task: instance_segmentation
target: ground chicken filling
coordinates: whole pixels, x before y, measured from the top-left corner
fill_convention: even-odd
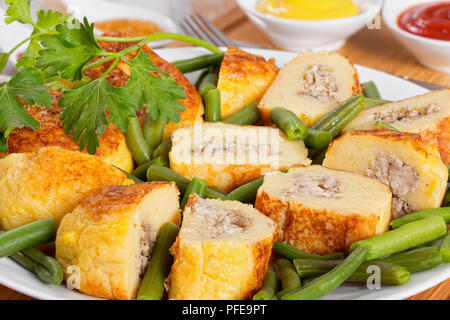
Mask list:
[[[441,109],[436,103],[432,103],[427,106],[419,109],[414,109],[410,107],[403,107],[395,111],[379,112],[374,113],[373,118],[375,122],[379,120],[391,124],[397,122],[403,122],[416,120],[422,117],[439,112]]]
[[[268,144],[256,144],[248,142],[232,140],[232,141],[212,139],[211,140],[205,141],[200,144],[194,144],[191,149],[191,154],[194,156],[201,156],[206,153],[208,156],[213,157],[218,155],[233,154],[242,154],[255,153],[264,155],[269,156],[273,155],[272,145]]]
[[[404,197],[417,186],[418,180],[418,174],[416,169],[411,166],[406,165],[403,161],[391,154],[384,152],[380,152],[372,163],[370,168],[366,172],[368,176],[376,179],[389,186],[391,189],[393,196],[393,219],[397,218],[415,211],[416,209],[415,205],[404,200]]]
[[[143,223],[141,228],[140,245],[140,256],[139,256],[137,268],[141,277],[143,276],[147,268],[153,247],[156,240],[156,232],[152,231],[150,227],[147,223]]]
[[[337,82],[335,78],[331,72],[323,65],[311,65],[305,73],[301,82],[302,89],[298,94],[309,96],[320,101],[325,101],[334,100],[338,91],[338,87]]]
[[[342,197],[343,184],[341,180],[333,176],[311,176],[299,174],[290,176],[290,181],[293,187],[286,189],[282,191],[285,197],[294,197],[300,195],[306,195],[315,197],[332,198],[338,198]]]
[[[232,209],[228,209],[217,206],[210,200],[198,199],[195,203],[192,209],[192,213],[202,220],[202,224],[204,227],[201,232],[203,237],[213,238],[241,233],[247,230],[251,225],[251,221],[238,210]]]

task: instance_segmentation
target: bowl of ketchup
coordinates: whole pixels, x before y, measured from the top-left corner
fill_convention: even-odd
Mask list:
[[[442,72],[450,74],[450,1],[436,0],[385,0],[383,8],[383,18],[386,24],[400,42],[413,53],[419,62],[429,68]]]

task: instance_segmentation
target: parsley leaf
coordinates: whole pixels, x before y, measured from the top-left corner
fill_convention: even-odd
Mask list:
[[[126,90],[112,86],[103,76],[81,87],[65,92],[58,105],[66,108],[61,115],[64,127],[66,133],[73,131],[74,141],[80,141],[81,150],[87,147],[87,151],[94,155],[99,144],[97,135],[103,135],[108,125],[105,109],[109,112],[110,119],[121,131],[126,131],[128,127],[128,117],[135,117],[136,115],[132,105],[136,104]]]
[[[8,8],[7,10],[5,19],[5,23],[8,24],[12,23],[14,21],[18,21],[22,23],[28,23],[33,24],[30,11],[29,0],[5,0],[6,4],[10,6]]]
[[[51,106],[51,94],[46,91],[39,73],[31,68],[25,68],[12,77],[8,83],[0,87],[0,148],[3,152],[7,151],[7,139],[10,131],[15,128],[30,127],[36,130],[39,126],[39,122],[35,120],[32,116],[27,113],[22,104],[18,99],[18,97],[22,98],[27,104],[34,104]]]
[[[42,70],[48,69],[51,73],[61,72],[61,76],[66,79],[77,80],[81,80],[84,65],[93,59],[99,56],[104,52],[96,41],[93,32],[94,24],[90,24],[85,17],[84,24],[75,19],[63,23],[56,26],[57,34],[43,40],[41,43],[46,49],[39,51],[39,57],[37,58],[36,67]]]
[[[62,16],[61,12],[57,12],[50,10],[46,11],[40,10],[37,14],[37,18],[35,26],[33,31],[31,35],[35,36],[30,42],[22,57],[18,59],[16,67],[20,69],[26,67],[34,67],[36,63],[36,59],[42,49],[40,42],[51,35],[56,33],[56,26],[64,21],[67,17]],[[39,34],[43,33],[41,36],[37,36],[38,32]]]
[[[139,109],[145,104],[147,105],[146,112],[150,114],[152,118],[156,120],[161,117],[166,124],[170,121],[177,123],[181,120],[180,112],[184,111],[185,107],[177,101],[185,98],[184,88],[172,79],[168,74],[163,72],[150,60],[150,56],[141,49],[137,55],[133,60],[124,59],[130,67],[130,77],[129,81],[123,88],[133,93],[136,99],[135,109]],[[156,72],[162,76],[160,77],[149,72]]]

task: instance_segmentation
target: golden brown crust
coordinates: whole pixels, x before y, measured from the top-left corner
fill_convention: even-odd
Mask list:
[[[57,91],[49,91],[53,95],[51,108],[34,105],[25,105],[25,110],[35,119],[41,124],[37,130],[29,128],[14,129],[11,133],[8,140],[9,148],[9,153],[20,153],[37,151],[40,147],[55,146],[74,151],[80,151],[79,143],[74,142],[72,133],[66,134],[60,119],[61,114],[65,109],[58,107],[58,102],[62,94]],[[131,155],[127,148],[124,134],[118,128],[117,130],[112,124],[108,126],[103,135],[98,137],[100,145],[97,150],[96,155],[109,164],[115,165],[127,171],[131,171],[133,166]],[[86,148],[82,152],[87,153]]]
[[[149,193],[158,188],[165,187],[172,185],[176,187],[174,182],[156,181],[152,182],[143,183],[126,186],[108,186],[97,193],[84,199],[84,200],[79,203],[79,208],[86,211],[92,218],[99,217],[103,215],[110,215],[117,211],[122,211],[124,207],[130,207],[140,203],[141,199]]]
[[[259,102],[269,86],[272,84],[278,72],[274,58],[267,60],[260,56],[249,53],[234,47],[228,47],[221,66],[219,76],[218,87],[221,91],[221,101],[222,117],[226,118],[233,114],[252,102]]]
[[[258,291],[259,291],[263,283],[264,279],[266,273],[268,268],[272,250],[274,242],[274,239],[259,242],[254,248],[253,257],[258,262],[255,266],[254,271],[250,278],[248,289],[248,295],[242,299],[248,300],[252,299],[253,295]]]
[[[255,204],[255,208],[268,216],[275,222],[276,226],[275,237],[275,241],[282,241],[284,238],[284,230],[286,226],[286,217],[288,210],[289,206],[287,202],[282,201],[278,199],[272,199],[263,189],[256,198]]]
[[[256,208],[276,222],[277,226],[277,232],[275,241],[286,241],[291,245],[296,247],[303,251],[322,255],[337,252],[347,252],[351,243],[374,235],[380,217],[375,215],[363,216],[355,214],[349,215],[344,215],[327,210],[311,210],[294,201],[284,202],[277,199],[272,199],[266,192],[262,191],[258,196],[255,205]]]
[[[227,79],[234,79],[232,80],[240,79],[248,75],[263,75],[267,76],[272,75],[277,73],[278,69],[275,64],[275,59],[273,58],[267,60],[261,56],[249,53],[238,48],[234,47],[228,47],[226,54],[221,65],[221,70],[222,72],[222,67]]]
[[[447,164],[450,164],[450,117],[449,117],[442,119],[438,125],[438,129],[436,135],[437,140],[437,144],[440,154],[442,161]]]
[[[151,56],[151,60],[158,68],[167,73],[180,85],[185,88],[186,99],[178,101],[185,106],[186,110],[180,113],[182,120],[177,124],[171,122],[165,126],[164,138],[170,137],[171,133],[177,128],[192,125],[196,121],[202,121],[202,117],[204,110],[202,100],[196,88],[189,81],[176,67],[160,57],[148,46],[143,46],[143,51],[147,53]],[[121,87],[127,83],[129,79],[129,67],[124,61],[120,61],[116,67],[106,78],[111,84],[117,87]],[[134,43],[128,43],[100,42],[99,44],[103,47],[105,51],[113,52],[117,52],[130,46]],[[110,65],[110,62],[89,70],[85,72],[86,76],[96,80]],[[145,118],[145,105],[141,110],[137,113],[142,125]],[[117,33],[107,33],[108,36],[126,36],[125,34]],[[132,59],[137,55],[137,51],[126,56],[130,59]]]
[[[354,242],[374,236],[379,217],[375,215],[365,216],[355,215],[343,215],[326,210],[320,211],[303,208],[300,204],[295,204],[289,207],[284,236],[288,243],[306,252],[314,253],[323,255],[338,252],[347,252],[350,245]]]
[[[343,252],[347,251],[351,243],[374,235],[379,218],[375,215],[365,216],[355,215],[343,215],[326,210],[320,211],[303,208],[301,205],[294,202],[284,203],[277,199],[273,199],[263,191],[258,195],[255,207],[277,223],[277,236],[275,241],[281,241],[285,240],[290,244],[306,252],[320,254],[327,254],[335,252]]]
[[[8,230],[47,217],[55,217],[57,224],[65,214],[69,212],[77,205],[79,201],[109,185],[121,185],[129,183],[124,173],[100,160],[100,158],[79,152],[75,152],[56,147],[46,147],[30,153],[11,154],[0,161],[0,220],[2,228]]]

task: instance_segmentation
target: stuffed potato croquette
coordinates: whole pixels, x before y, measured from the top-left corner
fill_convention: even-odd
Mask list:
[[[249,299],[261,286],[269,261],[272,250],[275,226],[272,220],[263,215],[251,206],[237,201],[226,201],[200,198],[196,195],[191,195],[183,213],[183,223],[176,242],[173,246],[174,261],[169,278],[169,299],[184,300],[212,300],[219,299],[234,300]]]
[[[58,224],[62,217],[76,206],[79,201],[109,185],[120,185],[132,183],[122,172],[104,162],[98,157],[75,151],[71,151],[57,147],[46,147],[30,153],[19,153],[11,154],[0,160],[0,223],[2,229],[7,230],[41,219],[53,216]]]
[[[56,241],[56,258],[61,264],[65,273],[65,279],[77,289],[86,294],[111,299],[131,299],[135,298],[142,277],[147,267],[153,246],[160,228],[165,222],[180,223],[179,204],[179,191],[174,182],[152,182],[125,186],[110,186],[91,196],[82,201],[73,211],[64,217],[58,230]],[[69,279],[72,275],[73,270],[78,270],[74,274],[79,279]]]
[[[351,243],[387,231],[391,215],[392,194],[389,187],[374,179],[343,171],[331,170],[321,166],[314,165],[309,167],[290,169],[287,173],[275,172],[268,174],[258,192],[255,207],[277,223],[276,241],[285,241],[305,252],[319,254],[328,254],[347,251]]]
[[[350,132],[333,141],[327,150],[323,164],[327,168],[349,171],[374,178],[389,186],[393,194],[393,201],[392,214],[395,219],[407,214],[426,209],[440,207],[446,191],[448,176],[448,171],[440,157],[438,149],[434,144],[430,144],[417,134],[384,130],[363,130]]]

